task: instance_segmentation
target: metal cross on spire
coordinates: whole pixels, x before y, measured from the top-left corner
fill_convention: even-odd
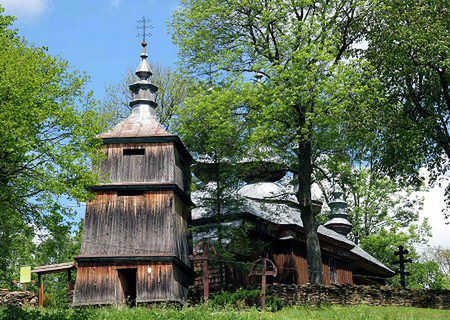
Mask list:
[[[145,18],[145,16],[143,16],[142,19],[137,21],[138,25],[139,24],[136,28],[136,29],[141,30],[137,35],[137,36],[142,37],[142,44],[144,47],[144,43],[146,46],[146,36],[150,36],[152,34],[147,30],[152,28],[152,25],[150,24],[150,20]]]

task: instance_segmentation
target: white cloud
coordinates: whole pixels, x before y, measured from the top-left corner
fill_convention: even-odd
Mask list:
[[[19,18],[33,18],[37,17],[41,15],[49,8],[51,0],[0,0],[0,4],[6,9],[6,14],[10,14]]]
[[[445,207],[445,187],[437,185],[424,194],[424,205],[423,210],[419,213],[422,218],[426,217],[429,219],[429,223],[432,229],[432,237],[430,241],[429,245],[434,246],[441,246],[446,248],[450,248],[450,226],[444,218],[442,211]]]

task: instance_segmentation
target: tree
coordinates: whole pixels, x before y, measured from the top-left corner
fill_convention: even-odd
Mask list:
[[[423,204],[423,196],[416,193],[424,190],[413,186],[403,186],[368,164],[355,166],[348,162],[343,163],[334,159],[327,162],[327,171],[322,171],[321,179],[317,180],[325,201],[329,203],[330,191],[337,186],[344,191],[344,197],[348,205],[348,210],[353,227],[351,235],[356,243],[373,235],[377,235],[381,230],[386,229],[393,233],[413,227],[419,220],[419,214]]]
[[[361,38],[361,24],[366,13],[364,2],[342,1],[242,1],[234,0],[221,2],[209,0],[198,1],[184,0],[180,9],[176,12],[172,25],[175,42],[180,46],[182,59],[187,69],[207,74],[210,69],[219,78],[232,79],[237,75],[262,74],[264,79],[249,92],[254,97],[247,110],[247,118],[253,128],[252,142],[263,150],[267,146],[281,158],[286,167],[294,176],[294,183],[298,186],[296,194],[303,224],[307,235],[307,257],[311,283],[323,283],[323,272],[317,230],[316,211],[312,209],[311,188],[315,168],[314,161],[321,152],[335,152],[317,144],[320,140],[318,135],[327,131],[326,127],[332,122],[334,112],[342,106],[342,102],[335,95],[340,79],[354,66],[343,58],[349,58],[353,44]]]
[[[443,248],[439,246],[438,247],[432,248],[427,248],[427,249],[423,254],[425,261],[434,261],[438,264],[440,269],[442,273],[447,274],[450,278],[450,249],[448,248]]]
[[[376,74],[383,84],[388,103],[373,111],[370,117],[382,119],[385,128],[379,138],[378,153],[386,172],[394,176],[401,176],[414,180],[418,177],[420,168],[425,167],[430,171],[432,183],[449,169],[448,162],[450,155],[450,128],[449,62],[449,42],[449,9],[447,1],[440,0],[422,1],[381,0],[373,2],[373,9],[368,17],[369,29],[367,34],[368,48],[363,54],[375,68]]]
[[[237,254],[241,257],[249,253],[255,253],[255,247],[248,245],[247,231],[249,226],[243,228],[223,225],[237,212],[241,204],[236,197],[236,192],[240,185],[240,174],[243,168],[237,165],[247,155],[246,134],[247,126],[243,117],[239,115],[239,111],[245,103],[242,95],[236,93],[237,88],[232,88],[225,86],[217,86],[207,89],[199,82],[199,87],[177,110],[177,116],[174,120],[173,128],[176,128],[183,141],[196,158],[196,162],[193,167],[194,177],[193,182],[197,205],[203,212],[202,218],[208,218],[210,223],[194,229],[197,234],[213,235],[215,247],[221,255],[232,260]]]
[[[31,241],[36,233],[45,233],[45,222],[56,216],[70,217],[73,213],[72,209],[61,206],[60,201],[64,199],[86,200],[89,195],[88,186],[94,185],[100,176],[90,169],[92,163],[98,160],[99,155],[97,149],[101,142],[96,136],[103,130],[106,121],[96,113],[97,103],[85,88],[87,77],[74,70],[64,61],[47,54],[45,48],[38,48],[30,45],[19,37],[16,31],[9,29],[14,18],[0,14],[0,128],[0,206],[1,210],[0,237],[2,252],[2,271],[6,270],[6,275],[10,274],[18,261],[30,254]],[[12,279],[1,279],[6,282]],[[19,248],[23,251],[15,252]]]
[[[352,161],[344,162],[327,159],[327,170],[322,172],[321,180],[317,181],[324,196],[324,201],[328,202],[330,190],[337,184],[344,192],[344,196],[348,205],[349,219],[353,227],[352,232],[348,235],[364,249],[393,270],[398,270],[398,265],[394,264],[398,257],[394,255],[400,245],[409,249],[408,257],[413,259],[412,263],[407,263],[407,271],[412,274],[407,279],[407,286],[411,288],[445,288],[448,284],[445,268],[439,269],[439,261],[444,262],[442,251],[434,251],[427,249],[426,253],[419,253],[416,248],[424,245],[427,246],[431,232],[427,219],[420,221],[419,215],[423,202],[423,197],[415,192],[424,190],[413,185],[406,187],[384,174],[379,166],[371,166],[367,163],[363,166],[351,166]],[[392,285],[400,285],[400,277],[397,275],[387,281]],[[327,221],[328,217],[324,214],[321,218],[323,222]]]
[[[18,280],[18,271],[21,266],[32,264],[32,255],[35,249],[35,244],[33,243],[34,233],[34,228],[26,223],[22,216],[16,212],[12,212],[7,206],[3,207],[0,203],[0,286],[3,288],[7,288],[11,286],[13,280]]]
[[[62,215],[52,215],[46,222],[46,233],[40,236],[39,242],[34,251],[32,265],[43,265],[60,263],[73,261],[75,256],[79,254],[82,242],[83,226],[83,219],[76,223],[72,221],[66,221]],[[45,289],[45,306],[56,306],[63,307],[67,306],[68,300],[68,279],[66,271],[61,273],[49,274],[44,275]]]
[[[175,109],[182,104],[188,94],[188,90],[191,86],[191,80],[185,75],[179,72],[173,70],[160,64],[156,63],[151,65],[151,69],[153,73],[152,78],[152,83],[158,87],[156,98],[158,106],[156,110],[158,118],[160,123],[167,127],[170,125],[170,121],[174,114]],[[104,104],[107,113],[111,115],[111,122],[115,124],[124,118],[128,116],[130,109],[128,105],[131,100],[131,92],[129,88],[130,84],[134,83],[137,79],[136,75],[130,69],[119,84],[115,85],[109,85],[106,90],[106,100]]]

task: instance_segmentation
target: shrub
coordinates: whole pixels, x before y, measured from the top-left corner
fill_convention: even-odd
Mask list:
[[[219,307],[232,306],[241,309],[248,307],[260,307],[260,301],[261,291],[256,289],[254,290],[247,290],[241,288],[234,292],[224,291],[212,295],[210,302],[211,307]],[[269,311],[276,311],[281,310],[283,306],[283,302],[281,298],[271,295],[266,295],[266,309]]]

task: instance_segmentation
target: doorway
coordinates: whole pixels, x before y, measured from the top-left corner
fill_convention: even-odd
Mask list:
[[[120,287],[121,289],[119,302],[123,305],[126,305],[130,307],[136,307],[136,298],[137,294],[136,285],[136,280],[137,268],[128,268],[126,269],[119,269],[117,270],[120,283]]]

